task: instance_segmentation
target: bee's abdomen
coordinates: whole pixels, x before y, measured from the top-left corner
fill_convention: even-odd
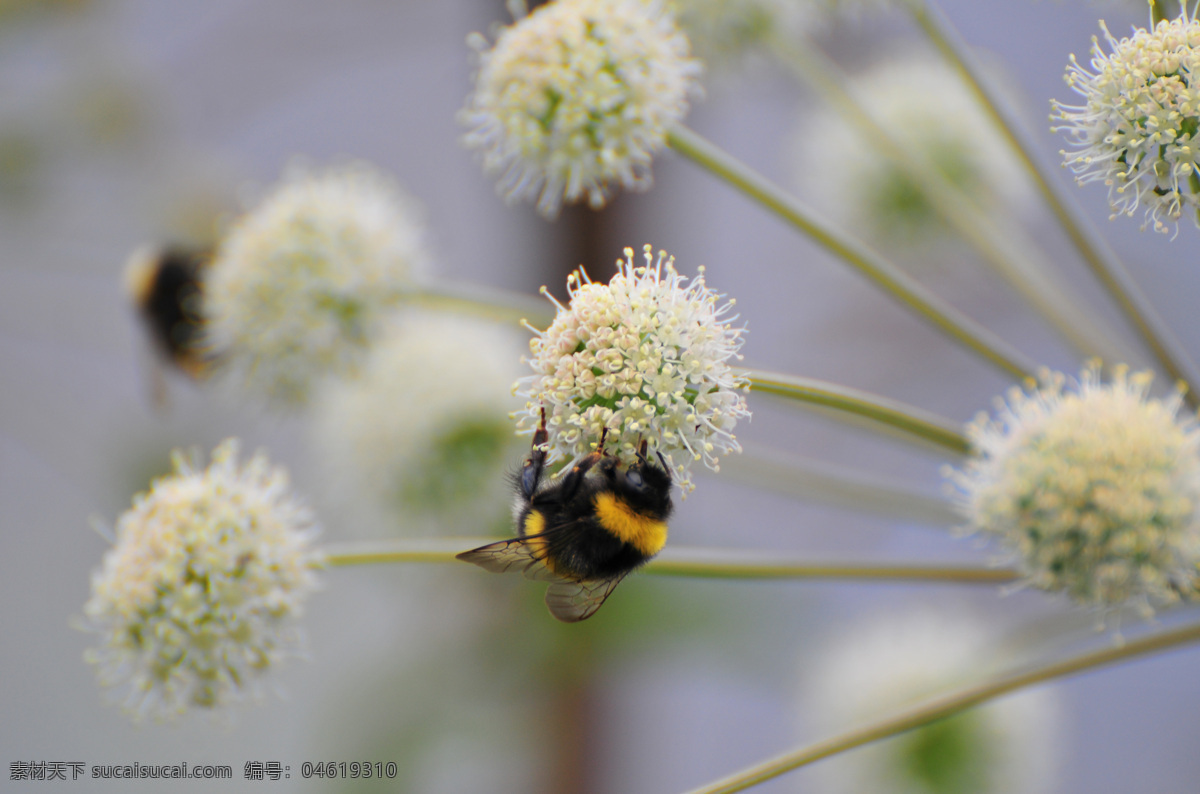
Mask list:
[[[604,579],[625,574],[644,563],[652,557],[608,531],[596,519],[589,519],[576,531],[567,536],[551,539],[549,545],[550,556],[554,561],[554,569],[559,573],[581,579]]]

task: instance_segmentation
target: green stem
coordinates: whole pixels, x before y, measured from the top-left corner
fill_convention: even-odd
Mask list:
[[[845,88],[847,78],[840,68],[813,43],[798,48],[792,42],[773,39],[771,49],[779,60],[816,91],[847,120],[859,128],[875,150],[917,187],[936,212],[952,227],[1064,338],[1086,357],[1100,357],[1113,362],[1130,361],[1131,350],[1091,317],[1095,313],[1077,304],[1069,289],[1053,276],[1053,269],[1029,239],[1017,229],[1003,229],[969,192],[953,184],[936,164],[916,147],[907,146],[871,115],[870,111]]]
[[[963,566],[939,566],[896,564],[817,563],[781,554],[687,547],[667,548],[641,570],[648,574],[681,577],[734,579],[838,579],[842,580],[987,584],[1008,583],[1016,578],[1015,572],[1006,569]],[[325,548],[325,564],[331,568],[370,564],[411,563],[453,563],[457,554],[498,540],[494,538],[459,538],[442,540],[398,540],[331,544]]]
[[[671,148],[727,182],[792,224],[830,252],[846,261],[882,289],[951,337],[977,353],[1012,377],[1030,377],[1037,368],[1032,362],[993,334],[953,308],[877,253],[817,216],[791,196],[702,137],[682,126],[677,126],[668,131],[668,142]]]
[[[943,15],[924,0],[908,0],[913,17],[935,46],[956,69],[996,124],[1033,178],[1040,192],[1082,257],[1170,376],[1188,387],[1186,399],[1193,408],[1200,407],[1200,376],[1195,365],[1112,250],[1106,245],[1078,207],[1056,184],[1034,154],[1035,148],[1000,101],[986,85],[962,42]]]
[[[909,709],[898,715],[776,757],[708,785],[693,790],[688,794],[727,794],[743,790],[797,768],[834,755],[929,724],[1019,689],[1172,648],[1200,641],[1200,622],[1174,630],[1158,632],[1122,645],[1085,653],[1059,661],[1011,673]]]
[[[746,444],[740,454],[722,457],[720,476],[753,487],[797,498],[882,515],[895,520],[936,527],[950,527],[961,523],[962,519],[947,500],[920,492],[909,484],[866,473],[857,468],[842,467],[820,460]]]
[[[528,319],[534,323],[546,325],[553,321],[554,311],[547,301],[536,299],[526,295],[483,286],[449,283],[439,283],[421,286],[407,296],[410,302],[433,309],[460,312],[502,322],[518,323]]]
[[[915,407],[874,394],[820,380],[754,370],[743,373],[749,378],[752,391],[771,394],[815,405],[834,409],[845,414],[870,420],[873,426],[881,426],[902,432],[903,437],[929,442],[960,455],[966,455],[970,449],[969,442],[958,424]]]
[[[1000,584],[1014,582],[1018,575],[1012,570],[986,567],[843,563],[815,563],[774,553],[756,553],[736,552],[720,549],[672,548],[665,550],[644,568],[646,573],[669,576],[730,579],[835,579],[839,580],[979,584]]]

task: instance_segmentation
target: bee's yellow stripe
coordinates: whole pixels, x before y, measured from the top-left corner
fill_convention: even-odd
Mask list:
[[[541,535],[545,527],[545,523],[544,516],[539,512],[535,510],[530,510],[526,516],[523,529],[525,536],[530,536]]]
[[[598,520],[605,529],[648,556],[656,555],[665,545],[667,535],[667,526],[664,522],[639,514],[624,501],[611,492],[603,492],[596,495],[594,503]]]
[[[553,563],[545,553],[546,540],[541,536],[545,528],[545,520],[544,515],[536,510],[530,510],[526,516],[523,528],[524,535],[527,539],[525,544],[532,555],[542,560],[545,565],[550,571],[554,571]]]

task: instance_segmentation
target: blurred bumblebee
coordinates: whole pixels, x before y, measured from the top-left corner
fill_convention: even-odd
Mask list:
[[[456,555],[460,559],[497,573],[516,571],[533,580],[550,582],[545,599],[552,616],[564,622],[579,622],[593,615],[626,575],[655,556],[666,545],[667,521],[673,509],[670,493],[672,482],[669,470],[647,460],[647,443],[643,440],[634,465],[624,465],[603,451],[603,435],[597,450],[556,477],[549,477],[545,470],[547,433],[544,410],[541,425],[534,435],[531,452],[515,479],[517,494],[514,507],[518,537],[494,543]]]
[[[182,247],[144,248],[133,255],[126,267],[125,276],[126,288],[139,314],[158,361],[172,366],[195,380],[204,379],[210,372],[213,357],[206,352],[201,301],[204,272],[210,259],[209,251]],[[165,386],[160,368],[153,369],[155,403],[161,405],[165,398]]]

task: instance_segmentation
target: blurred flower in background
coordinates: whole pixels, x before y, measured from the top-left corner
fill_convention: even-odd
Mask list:
[[[509,412],[520,404],[512,395],[522,347],[517,330],[469,317],[416,310],[394,319],[367,357],[359,378],[329,382],[312,407],[314,451],[327,473],[326,481],[350,522],[363,520],[367,527],[346,528],[355,536],[428,531],[431,526],[448,535],[478,535],[509,531],[511,484],[503,472],[512,468],[524,445],[515,435]]]
[[[1031,184],[1001,136],[957,73],[931,54],[913,53],[884,59],[854,77],[844,88],[859,100],[881,128],[905,146],[919,169],[935,169],[946,182],[971,199],[992,217],[1017,214],[1035,200]],[[918,255],[935,254],[955,234],[924,193],[923,188],[889,158],[859,129],[834,108],[822,105],[819,109],[804,108],[793,144],[795,178],[807,195],[820,198],[820,205],[844,226],[861,230],[877,245]],[[962,256],[961,245],[946,253]]]
[[[950,473],[950,480],[961,492],[961,503],[971,527],[998,537],[1035,587],[1064,592],[1081,603],[1110,608],[1133,602],[1147,612],[1157,605],[1171,604],[1192,591],[1200,556],[1200,429],[1189,415],[1179,416],[1183,396],[1178,393],[1163,401],[1149,396],[1153,376],[1148,371],[1130,375],[1124,367],[1115,368],[1110,383],[1103,383],[1098,366],[1091,366],[1072,384],[1060,373],[1046,373],[1038,390],[1011,389],[994,418],[982,414],[967,427],[975,455],[962,471]]]
[[[259,691],[259,677],[300,649],[295,621],[317,580],[313,568],[320,564],[321,555],[312,545],[317,531],[313,514],[290,493],[287,474],[259,452],[243,465],[237,461],[238,443],[229,439],[215,449],[208,467],[175,452],[173,474],[156,480],[117,521],[113,546],[92,579],[92,596],[85,606],[86,627],[100,635],[101,642],[86,658],[97,666],[99,679],[133,717],[172,718],[192,707],[217,708]]]
[[[670,0],[668,7],[674,12],[680,27],[686,34],[696,54],[708,68],[735,66],[746,57],[757,53],[774,38],[790,41],[797,41],[823,23],[822,2],[791,2],[787,0]]]
[[[1057,771],[1061,762],[1058,705],[1052,692],[1030,691],[975,708],[859,750],[852,755],[825,760],[816,768],[817,791],[832,794],[884,791],[900,794],[989,794],[994,791],[1032,793],[1058,791]],[[881,615],[840,627],[805,675],[805,720],[824,737],[900,711],[973,682],[1002,666],[1003,653],[997,654],[998,638],[985,629],[985,621],[960,610],[940,610],[910,605],[909,612]]]
[[[243,381],[247,389],[281,404],[305,404],[316,381],[327,375],[353,376],[379,332],[385,315],[399,304],[427,266],[419,208],[390,179],[362,162],[316,171],[294,164],[281,183],[232,227],[220,244],[205,279],[204,300],[210,347],[235,379]]]
[[[592,209],[602,208],[616,183],[628,190],[645,190],[651,183],[651,159],[664,144],[667,128],[687,113],[689,96],[699,93],[700,62],[690,57],[688,39],[679,32],[674,20],[656,0],[559,0],[542,6],[500,31],[492,50],[481,37],[471,40],[479,55],[479,69],[475,88],[459,118],[469,129],[466,144],[481,151],[485,170],[500,176],[499,190],[511,199],[537,200],[538,211],[551,218],[557,215],[562,204],[586,198]]]

